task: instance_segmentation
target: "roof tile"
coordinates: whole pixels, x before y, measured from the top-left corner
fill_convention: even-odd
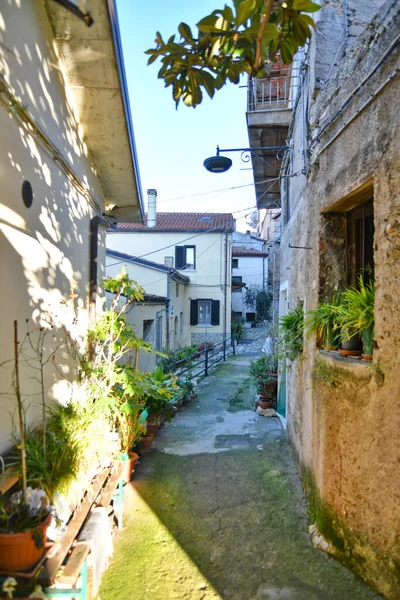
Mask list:
[[[216,232],[232,232],[234,229],[234,219],[232,213],[157,213],[157,224],[155,228],[149,228],[145,225],[147,216],[146,214],[144,223],[119,223],[115,229],[111,229],[110,232],[118,232],[141,231],[145,232],[174,231],[201,231],[212,230]]]

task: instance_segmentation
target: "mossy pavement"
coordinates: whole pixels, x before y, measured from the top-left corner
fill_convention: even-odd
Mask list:
[[[99,594],[100,600],[200,600],[205,599],[254,600],[279,599],[302,600],[359,600],[379,597],[358,578],[332,558],[313,548],[307,533],[307,507],[286,435],[278,420],[260,417],[252,410],[254,390],[248,378],[249,356],[241,355],[230,359],[203,382],[197,398],[176,415],[173,421],[161,430],[150,452],[143,456],[136,470],[133,481],[126,489],[124,530],[117,538],[113,560],[103,579]]]

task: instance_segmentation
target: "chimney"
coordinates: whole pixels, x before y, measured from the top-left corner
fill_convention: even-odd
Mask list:
[[[147,228],[156,228],[156,211],[157,191],[154,189],[147,189],[148,198],[147,219]]]

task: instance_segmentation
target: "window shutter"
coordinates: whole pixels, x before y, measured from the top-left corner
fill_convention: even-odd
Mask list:
[[[176,246],[175,249],[175,269],[181,269],[184,267],[185,263],[185,250],[184,246]]]
[[[214,325],[219,325],[220,321],[220,301],[218,300],[212,300],[211,315],[211,324]]]
[[[198,301],[196,300],[191,300],[190,311],[190,325],[197,325],[198,323]]]

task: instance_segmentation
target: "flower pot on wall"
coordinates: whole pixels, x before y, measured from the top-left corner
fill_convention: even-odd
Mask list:
[[[372,360],[373,350],[373,330],[362,330],[363,352],[362,356],[364,360]]]
[[[44,522],[34,529],[18,533],[0,533],[0,570],[13,572],[26,570],[34,566],[42,557],[45,551],[46,534],[51,521],[52,516],[50,512]]]
[[[361,339],[358,333],[347,340],[343,340],[341,344],[341,349],[339,349],[339,353],[346,356],[361,356]]]

